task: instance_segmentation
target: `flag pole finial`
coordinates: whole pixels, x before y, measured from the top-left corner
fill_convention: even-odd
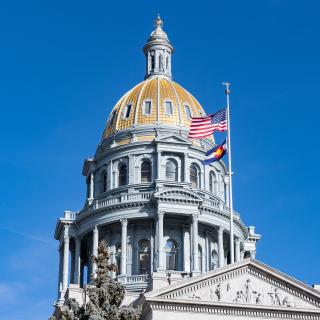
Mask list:
[[[227,82],[223,82],[222,85],[224,85],[226,87],[225,94],[228,95],[230,94],[230,89],[229,88],[231,84],[230,82],[226,81]]]

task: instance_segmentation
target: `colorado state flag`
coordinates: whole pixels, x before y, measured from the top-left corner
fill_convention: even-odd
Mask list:
[[[223,157],[227,150],[226,143],[226,139],[225,139],[222,144],[214,147],[206,152],[206,156],[212,155],[214,157],[207,159],[206,159],[202,162],[206,165],[219,160]]]

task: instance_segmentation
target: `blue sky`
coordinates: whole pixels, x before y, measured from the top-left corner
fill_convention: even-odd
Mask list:
[[[320,66],[319,21],[318,15],[320,5],[318,1],[271,0],[257,1],[113,1],[13,1],[0,2],[0,104],[1,108],[0,129],[0,164],[2,169],[0,189],[0,249],[1,254],[0,275],[0,319],[46,319],[52,311],[52,303],[56,299],[57,279],[57,243],[53,238],[55,223],[64,210],[79,210],[84,203],[85,183],[81,173],[84,158],[92,156],[100,139],[108,113],[119,97],[144,77],[144,59],[142,47],[153,28],[154,15],[160,12],[165,23],[164,27],[176,50],[173,59],[173,78],[193,93],[209,113],[224,105],[225,97],[220,83],[228,79],[232,84],[232,115],[234,186],[234,203],[247,225],[255,225],[262,238],[258,246],[258,259],[309,284],[320,283],[319,218],[320,181],[319,162],[320,153],[318,142]]]

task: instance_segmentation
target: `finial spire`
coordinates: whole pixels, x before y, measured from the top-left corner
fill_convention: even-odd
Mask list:
[[[157,19],[155,21],[155,25],[156,29],[157,27],[161,27],[162,29],[163,24],[163,20],[161,18],[159,12],[157,15]]]

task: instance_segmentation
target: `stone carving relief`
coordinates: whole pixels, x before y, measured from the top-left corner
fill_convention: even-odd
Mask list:
[[[224,279],[220,281],[211,282],[208,286],[195,287],[195,291],[190,291],[177,298],[182,298],[196,300],[216,302],[221,302],[241,304],[260,305],[291,308],[295,307],[302,308],[317,308],[317,307],[301,296],[297,296],[291,289],[286,290],[286,287],[278,287],[272,284],[265,282],[258,278],[247,274],[236,278],[237,279]]]

